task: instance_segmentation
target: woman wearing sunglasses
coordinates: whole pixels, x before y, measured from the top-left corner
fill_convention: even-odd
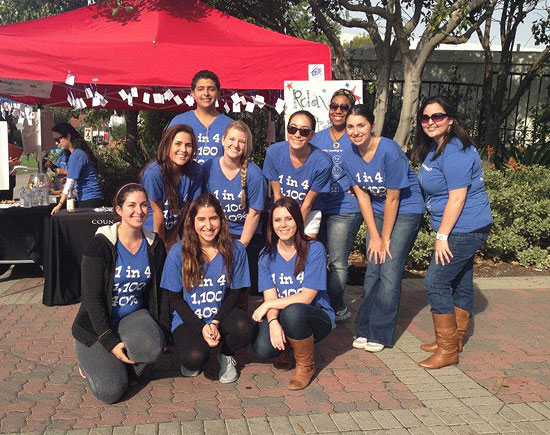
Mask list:
[[[434,369],[458,363],[458,352],[462,351],[463,341],[473,309],[473,262],[475,253],[488,238],[492,220],[489,201],[484,186],[481,160],[472,140],[458,121],[455,107],[442,97],[434,96],[426,99],[419,108],[418,121],[422,128],[417,128],[414,146],[414,156],[422,165],[419,172],[420,183],[426,200],[426,205],[431,217],[432,228],[437,232],[434,251],[425,280],[425,284],[431,308],[436,338],[435,343],[421,345],[421,349],[435,354],[418,364],[426,368]]]
[[[270,182],[273,193],[273,201],[276,201],[283,196],[292,198],[299,204],[305,224],[305,233],[311,237],[316,237],[319,231],[322,213],[321,211],[313,207],[315,200],[320,192],[327,192],[330,187],[330,176],[332,167],[330,159],[324,152],[309,143],[315,133],[316,121],[313,115],[308,111],[300,110],[291,115],[287,125],[288,140],[271,145],[267,150],[263,168],[263,174]]]
[[[66,201],[71,190],[75,188],[77,192],[78,207],[85,208],[93,208],[102,206],[102,191],[99,183],[98,170],[98,162],[90,147],[73,126],[67,123],[58,123],[52,129],[52,135],[56,144],[60,146],[63,151],[69,150],[70,156],[68,161],[67,178],[58,205],[52,209],[51,215],[55,214],[64,207],[63,206]]]
[[[365,105],[356,105],[348,111],[346,119],[346,129],[353,145],[351,152],[345,152],[343,157],[344,167],[353,184],[353,189],[358,199],[359,205],[368,230],[366,239],[368,263],[364,281],[364,297],[355,322],[357,338],[353,341],[353,347],[373,352],[381,351],[385,347],[393,347],[394,333],[400,298],[402,276],[407,257],[412,247],[418,231],[424,210],[424,204],[417,177],[410,167],[407,157],[396,142],[384,137],[373,135],[374,115]]]
[[[353,243],[362,221],[359,205],[357,199],[350,189],[351,185],[342,165],[342,158],[344,150],[350,150],[352,145],[346,132],[345,118],[349,110],[355,103],[355,97],[349,89],[338,89],[332,96],[329,107],[329,118],[332,125],[316,134],[310,143],[321,149],[331,158],[332,166],[330,185],[330,191],[326,193],[320,193],[316,202],[316,208],[322,211],[322,220],[318,239],[326,246],[329,261],[328,266],[327,289],[331,304],[336,314],[336,322],[350,318],[351,314],[342,298],[347,279],[348,259]]]

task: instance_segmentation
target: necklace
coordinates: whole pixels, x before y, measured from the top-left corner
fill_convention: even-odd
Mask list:
[[[338,137],[335,136],[337,135],[333,132],[333,128],[332,126],[329,130],[330,137],[333,142],[333,147],[334,149],[338,149],[340,146],[339,139],[340,139],[345,135],[345,131],[344,129]]]

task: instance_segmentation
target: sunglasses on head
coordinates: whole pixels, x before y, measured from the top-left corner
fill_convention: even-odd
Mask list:
[[[340,104],[336,103],[332,102],[334,103],[330,103],[329,106],[330,110],[336,111],[339,107],[342,112],[346,112],[349,111],[350,107],[350,105],[345,103],[344,104]]]
[[[299,132],[301,136],[306,137],[310,135],[313,129],[305,127],[299,128],[295,126],[289,125],[288,124],[287,131],[288,133],[292,135],[299,131]]]
[[[430,119],[435,123],[437,123],[443,121],[446,117],[450,116],[448,114],[444,113],[435,113],[430,116],[431,115],[422,114],[420,117],[420,122],[423,124],[428,124],[430,120]]]

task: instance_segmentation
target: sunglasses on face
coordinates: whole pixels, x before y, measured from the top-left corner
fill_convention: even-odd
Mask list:
[[[58,145],[59,145],[62,139],[66,137],[63,135],[64,136],[59,136],[59,137],[55,139],[55,144]]]
[[[288,133],[292,135],[297,134],[295,133],[299,131],[300,135],[304,137],[306,137],[310,135],[313,129],[305,127],[299,128],[295,126],[289,125],[288,124],[287,131]]]
[[[431,119],[434,123],[438,123],[443,121],[445,118],[449,116],[448,114],[444,113],[435,113],[430,116],[430,115],[423,114],[420,116],[420,120],[421,124],[428,124],[430,120]]]
[[[338,110],[339,107],[342,112],[346,112],[349,111],[351,105],[344,103],[345,104],[331,103],[329,105],[330,110],[334,111]]]

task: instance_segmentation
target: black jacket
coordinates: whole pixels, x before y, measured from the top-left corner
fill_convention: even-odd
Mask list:
[[[112,293],[117,252],[116,247],[118,223],[113,225],[100,227],[84,253],[81,263],[81,284],[82,304],[72,326],[72,333],[74,338],[89,347],[99,340],[108,352],[122,340],[111,327]],[[148,296],[145,307],[151,315],[164,328],[165,332],[170,330],[170,316],[167,298],[163,298],[160,289],[160,282],[166,254],[164,245],[156,234],[143,229],[147,244],[147,248],[152,275],[149,283],[145,290]]]

